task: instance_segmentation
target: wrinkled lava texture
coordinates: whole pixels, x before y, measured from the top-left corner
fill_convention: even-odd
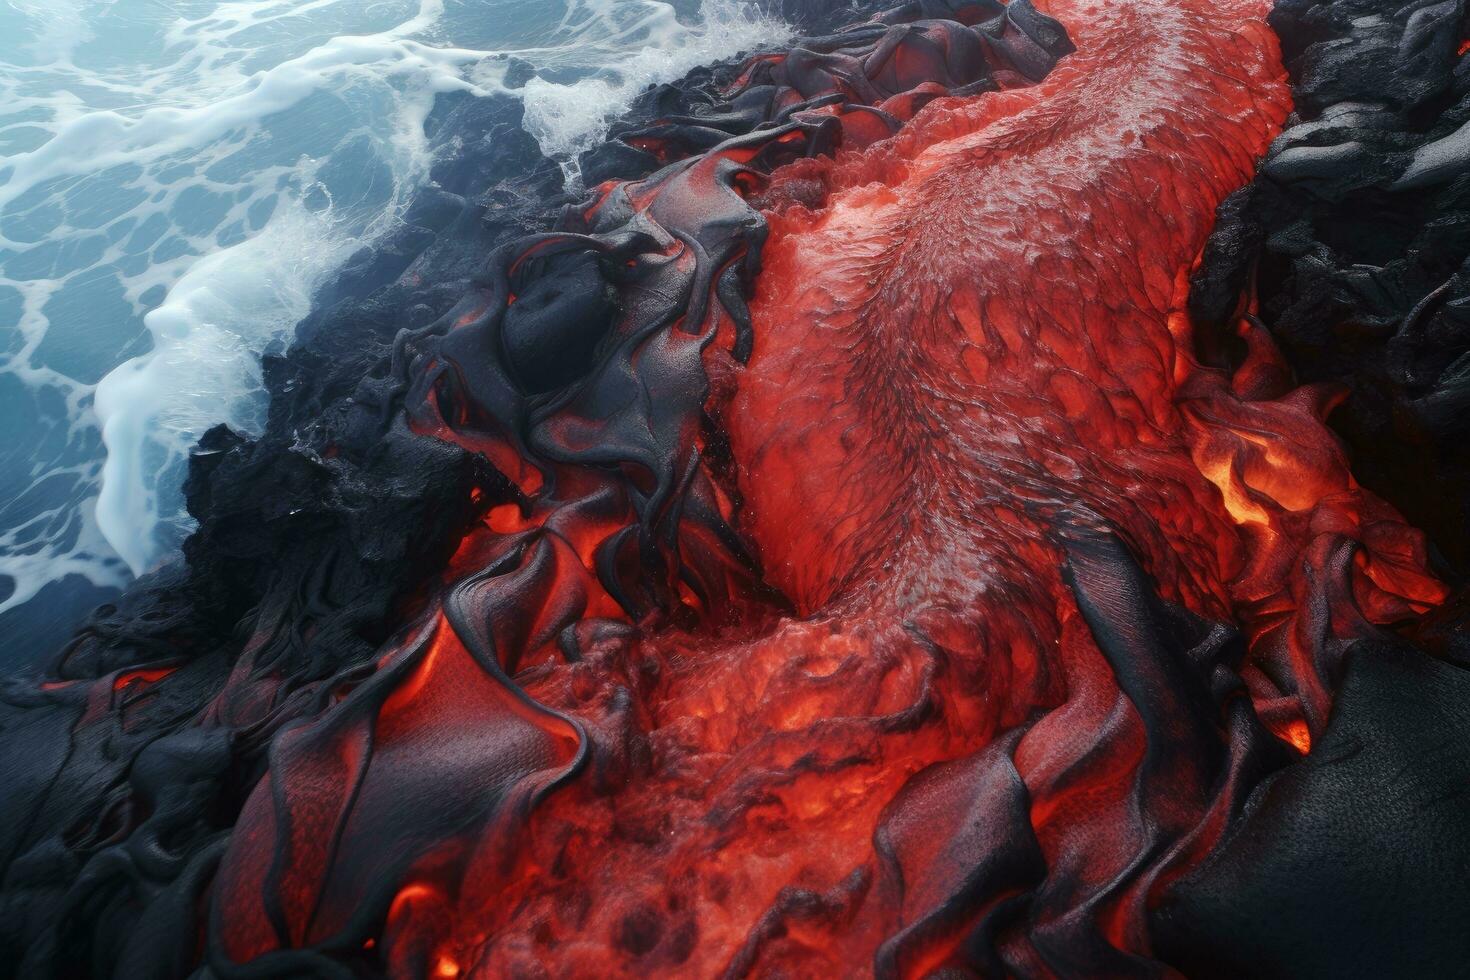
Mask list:
[[[1125,976],[1448,976],[1467,968],[1470,901],[1470,678],[1465,636],[1470,355],[1470,80],[1462,0],[1385,5],[1351,0],[924,0],[850,8],[788,0],[808,38],[653,89],[580,166],[591,192],[570,198],[506,100],[444,99],[429,123],[446,159],[395,239],[352,260],[267,372],[273,410],[260,440],[212,430],[195,453],[187,493],[200,526],[181,563],[100,612],[40,676],[12,680],[0,695],[0,973],[32,977]]]

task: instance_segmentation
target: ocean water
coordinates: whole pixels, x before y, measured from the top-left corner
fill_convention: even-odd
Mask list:
[[[89,609],[138,575],[171,560],[191,528],[179,491],[189,447],[206,428],[221,421],[250,432],[264,415],[258,360],[263,349],[286,342],[317,288],[347,256],[392,228],[433,162],[422,125],[439,92],[512,93],[526,102],[525,124],[547,154],[566,161],[601,137],[608,122],[650,83],[676,78],[693,66],[782,39],[789,28],[751,0],[0,0],[0,649],[57,645]],[[537,69],[525,86],[507,89],[506,71],[517,60]]]

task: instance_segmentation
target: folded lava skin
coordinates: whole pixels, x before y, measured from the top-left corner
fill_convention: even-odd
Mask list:
[[[1244,185],[1265,200],[1256,164],[1302,135],[1266,0],[917,0],[649,96],[641,118],[581,162],[595,189],[554,219],[512,202],[455,221],[452,288],[430,293],[431,261],[345,273],[395,284],[339,314],[397,331],[372,357],[328,371],[311,345],[334,321],[308,322],[273,406],[272,435],[254,445],[222,430],[207,435],[191,476],[191,578],[154,583],[74,640],[44,678],[13,681],[0,704],[0,758],[13,790],[0,806],[4,971],[35,977],[994,976],[1330,975],[1459,969],[1457,863],[1469,837],[1444,804],[1464,789],[1465,673],[1410,646],[1457,650],[1463,631],[1426,537],[1357,480],[1326,418],[1346,392],[1287,362],[1262,319],[1248,268],[1272,215],[1234,199],[1213,242],[1217,208]],[[1402,851],[1437,910],[1424,914],[1401,883],[1399,908],[1374,905],[1373,861],[1334,863],[1345,839]],[[1352,922],[1413,941],[1349,956]],[[290,522],[292,495],[308,498],[315,527]],[[1355,816],[1358,799],[1376,799],[1385,818]]]

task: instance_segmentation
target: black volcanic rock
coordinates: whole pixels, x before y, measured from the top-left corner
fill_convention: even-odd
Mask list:
[[[1199,868],[1175,888],[1170,902],[1155,915],[1154,936],[1161,956],[1195,978],[1260,977],[1264,978],[1455,977],[1470,976],[1470,805],[1470,670],[1432,659],[1404,644],[1363,644],[1351,654],[1331,725],[1309,757],[1257,788],[1240,829]]]
[[[1204,342],[1206,357],[1218,357],[1232,347],[1231,326],[1249,282],[1259,290],[1260,314],[1302,381],[1344,384],[1350,393],[1330,421],[1352,448],[1355,475],[1429,533],[1447,565],[1458,576],[1470,571],[1470,309],[1470,62],[1459,50],[1470,29],[1463,0],[1422,0],[1391,6],[1368,0],[1280,0],[1269,20],[1281,37],[1297,108],[1254,181],[1227,201],[1193,286],[1190,309],[1200,323],[1216,329]]]

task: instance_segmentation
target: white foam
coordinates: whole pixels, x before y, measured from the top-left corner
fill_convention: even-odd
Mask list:
[[[585,31],[593,24],[611,24],[614,33],[604,43],[628,44],[629,50],[610,62],[611,67],[597,76],[568,83],[557,83],[533,76],[524,87],[525,127],[535,136],[544,154],[561,161],[572,185],[576,184],[575,157],[604,138],[612,121],[629,107],[638,94],[650,85],[678,79],[692,69],[755,48],[778,43],[790,35],[790,25],[758,8],[735,0],[704,0],[701,22],[688,26],[676,20],[673,9],[664,3],[637,4],[637,16],[630,18],[609,0],[585,4],[587,19],[573,29]],[[626,15],[621,20],[613,18],[619,9]]]
[[[258,430],[261,387],[259,353],[274,340],[282,339],[309,309],[311,292],[349,243],[334,236],[330,217],[307,213],[298,206],[276,215],[260,235],[201,259],[176,283],[164,303],[145,316],[154,350],[113,370],[97,386],[94,405],[107,453],[96,511],[98,528],[135,574],[150,566],[165,546],[175,543],[190,528],[177,496],[188,451],[203,431],[219,422],[247,432]]]

